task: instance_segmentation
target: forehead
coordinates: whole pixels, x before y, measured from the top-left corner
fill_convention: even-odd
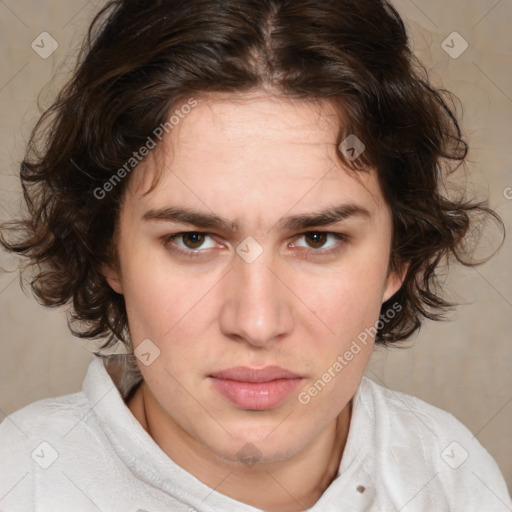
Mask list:
[[[254,145],[271,143],[278,144],[286,143],[304,145],[335,143],[339,120],[333,105],[326,100],[294,99],[276,95],[255,92],[242,94],[212,94],[201,97],[198,101],[198,105],[190,115],[188,121],[181,124],[178,128],[181,145],[195,144],[198,124],[203,128],[205,123],[211,127],[203,132],[203,137],[205,144],[220,137],[235,148],[240,143]]]
[[[133,173],[129,193],[146,207],[163,207],[166,202],[188,202],[191,207],[201,205],[215,210],[214,205],[226,208],[225,202],[228,198],[231,203],[244,200],[247,206],[264,203],[271,204],[281,203],[290,207],[300,202],[305,207],[315,208],[320,200],[325,204],[332,204],[340,199],[364,199],[367,204],[371,200],[374,207],[383,206],[375,171],[356,173],[343,167],[338,157],[338,134],[343,120],[329,101],[299,100],[259,93],[249,94],[211,94],[196,97],[197,104],[164,138],[162,142]]]

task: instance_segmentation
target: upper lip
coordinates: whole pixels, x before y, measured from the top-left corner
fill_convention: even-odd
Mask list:
[[[278,366],[268,366],[261,368],[255,368],[238,366],[230,368],[213,373],[209,376],[216,378],[233,380],[243,382],[248,382],[257,383],[268,382],[279,379],[292,379],[301,378],[300,375]]]

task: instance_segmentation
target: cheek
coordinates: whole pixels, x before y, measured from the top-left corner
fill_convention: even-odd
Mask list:
[[[191,301],[195,295],[189,281],[178,275],[171,276],[165,271],[166,267],[162,262],[154,258],[146,257],[143,253],[137,254],[135,250],[122,264],[123,272],[123,290],[132,338],[135,345],[138,340],[146,338],[158,340],[167,332],[183,317],[192,306]]]
[[[387,267],[381,263],[372,265],[369,261],[355,261],[348,263],[335,272],[328,272],[323,276],[319,276],[308,284],[304,282],[302,288],[304,292],[305,301],[318,318],[324,321],[330,332],[336,339],[346,341],[357,335],[367,327],[374,324],[378,317],[383,299],[382,294],[386,276]]]
[[[323,322],[316,320],[311,323],[310,337],[323,342],[315,344],[315,349],[309,349],[310,356],[314,361],[314,373],[299,397],[299,402],[307,407],[310,414],[317,414],[325,418],[334,418],[355,393],[373,352],[375,327],[380,312],[383,281],[382,273],[351,267],[351,273],[328,281],[321,289],[315,288],[314,299],[318,306],[318,316]],[[326,332],[324,325],[329,327],[328,335],[321,334]]]

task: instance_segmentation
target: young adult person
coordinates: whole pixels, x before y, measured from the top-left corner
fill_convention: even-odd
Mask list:
[[[403,23],[391,5],[381,0],[192,0],[188,2],[124,0],[110,2],[95,19],[75,73],[36,128],[21,171],[28,216],[3,228],[3,246],[26,257],[34,272],[31,286],[39,299],[48,306],[72,304],[71,330],[79,336],[102,340],[79,393],[35,402],[13,413],[0,425],[0,506],[1,510],[184,511],[456,511],[511,510],[510,496],[496,463],[470,432],[451,415],[410,396],[384,389],[363,376],[375,343],[391,344],[406,338],[418,328],[423,317],[437,319],[448,305],[438,291],[438,266],[452,256],[471,266],[463,247],[476,213],[499,219],[486,205],[444,195],[443,184],[452,169],[464,161],[467,149],[454,116],[442,94],[431,87],[412,57]],[[100,352],[120,341],[128,354],[104,357]]]

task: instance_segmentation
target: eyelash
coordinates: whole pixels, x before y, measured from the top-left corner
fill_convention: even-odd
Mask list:
[[[308,231],[300,234],[299,237],[314,234],[321,234],[330,235],[342,243],[337,245],[333,248],[327,249],[305,249],[306,254],[309,256],[325,256],[338,253],[342,248],[343,243],[348,241],[349,236],[341,233],[321,231]],[[187,231],[166,236],[164,240],[164,244],[170,251],[184,255],[188,257],[202,257],[206,251],[201,249],[186,251],[175,246],[170,248],[174,239],[190,234],[206,235],[213,238],[213,235],[207,232],[195,231]]]

